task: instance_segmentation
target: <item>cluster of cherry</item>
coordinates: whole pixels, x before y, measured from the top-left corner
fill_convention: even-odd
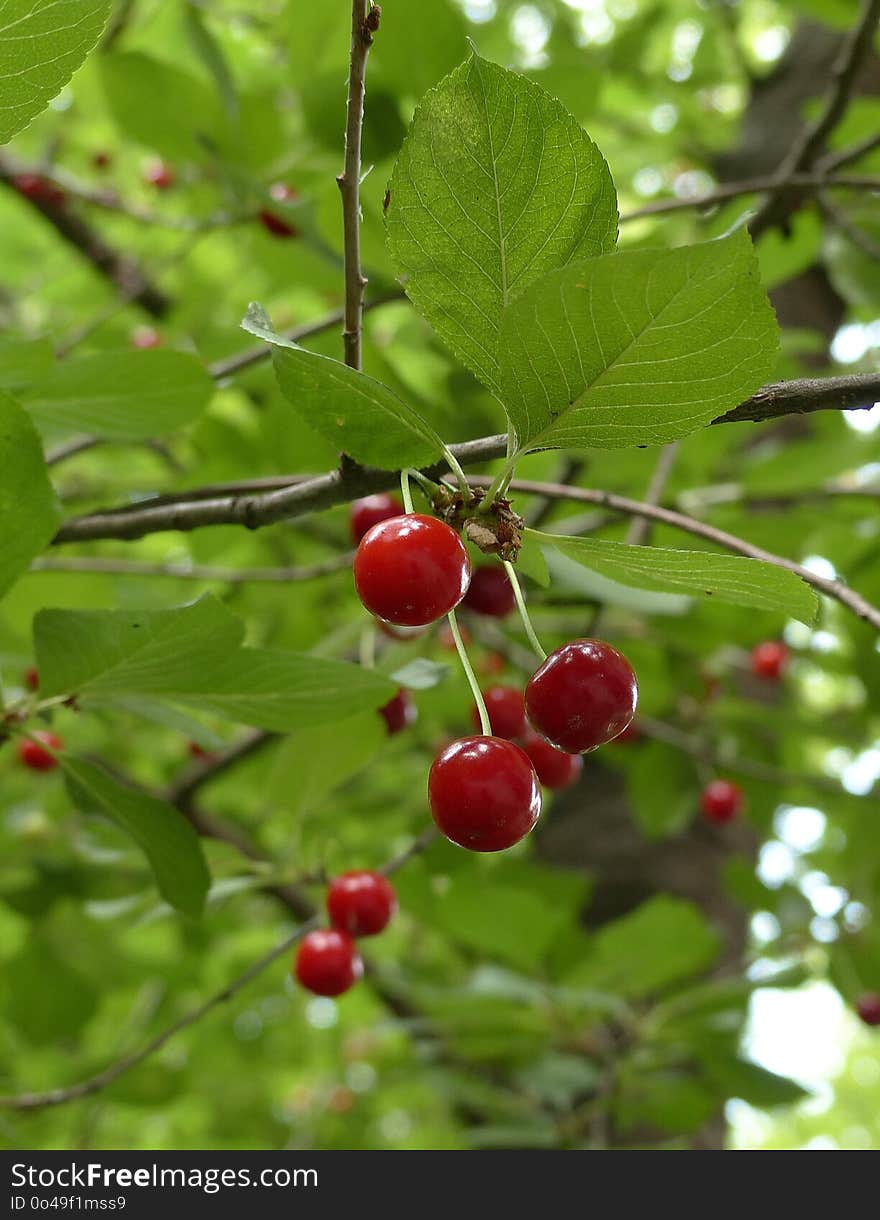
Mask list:
[[[356,945],[356,938],[371,936],[383,931],[398,909],[394,888],[383,874],[370,871],[351,871],[331,880],[326,897],[326,907],[331,927],[310,931],[300,943],[294,961],[294,973],[301,985],[317,995],[334,997],[342,994],[363,976],[363,962]]]
[[[428,782],[429,803],[434,821],[448,840],[471,850],[489,852],[510,848],[533,829],[541,810],[541,786],[561,788],[576,780],[584,754],[614,739],[632,723],[638,696],[637,678],[625,657],[605,642],[579,638],[553,651],[531,677],[523,693],[511,687],[493,686],[485,695],[490,733],[467,736],[447,744],[434,759]],[[354,582],[362,604],[381,622],[396,628],[422,628],[449,614],[477,588],[471,604],[493,614],[510,609],[507,599],[515,596],[502,567],[479,568],[474,578],[468,553],[457,531],[432,516],[404,512],[392,496],[373,496],[354,505],[351,522],[358,546],[354,561]],[[479,707],[474,707],[475,724],[481,726]]]

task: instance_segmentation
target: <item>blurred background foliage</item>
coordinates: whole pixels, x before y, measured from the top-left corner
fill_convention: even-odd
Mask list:
[[[589,759],[581,785],[549,802],[542,830],[504,858],[477,858],[439,842],[398,875],[401,917],[369,950],[376,976],[337,1003],[302,994],[279,966],[95,1098],[27,1115],[0,1111],[0,1138],[11,1147],[249,1148],[734,1147],[880,1148],[880,1042],[850,1014],[857,995],[880,988],[879,655],[873,631],[830,601],[815,631],[772,614],[651,599],[562,577],[547,592],[528,584],[536,624],[548,648],[591,628],[600,609],[602,634],[625,649],[640,675],[643,713],[662,728]],[[169,306],[150,318],[7,182],[1,190],[0,381],[14,389],[46,373],[56,353],[118,352],[146,339],[212,362],[249,346],[238,326],[249,300],[261,300],[280,327],[309,321],[342,304],[339,193],[350,11],[346,2],[120,0],[102,43],[66,89],[3,153],[13,165],[51,176],[65,192],[65,206],[159,287]],[[413,643],[380,642],[383,668],[423,655],[451,664],[447,682],[417,694],[418,724],[389,740],[375,714],[293,733],[223,774],[199,795],[209,812],[249,832],[275,864],[250,864],[226,843],[205,844],[214,882],[204,919],[186,921],[161,905],[141,856],[114,827],[73,812],[60,779],[24,772],[1,750],[0,1071],[4,1093],[74,1081],[122,1055],[241,971],[282,936],[291,916],[262,888],[269,882],[381,864],[425,826],[424,775],[439,741],[469,724],[468,689],[435,632]],[[725,181],[773,172],[824,89],[837,41],[858,13],[850,0],[535,0],[387,0],[368,70],[362,234],[370,297],[395,286],[380,219],[386,182],[418,97],[465,57],[469,36],[484,56],[527,73],[566,103],[609,160],[624,215],[660,198],[690,199]],[[880,409],[706,429],[682,443],[664,501],[880,598]],[[333,468],[337,456],[285,404],[267,366],[222,381],[196,421],[148,445],[107,444],[58,464],[54,480],[68,513],[214,482]],[[762,271],[784,329],[778,377],[875,369],[880,339],[880,263],[851,232],[880,241],[876,196],[835,193],[833,214],[811,200],[757,243]],[[249,642],[356,656],[365,621],[346,570],[291,585],[47,571],[27,573],[0,604],[0,664],[6,698],[16,698],[32,659],[31,620],[39,608],[169,607],[211,590],[247,622]],[[500,408],[452,359],[405,302],[367,315],[364,368],[400,390],[454,442],[501,430]],[[348,547],[345,509],[253,532],[226,527],[66,549],[63,554],[247,567],[318,562]],[[73,749],[103,758],[157,791],[189,768],[188,738],[216,750],[235,733],[203,716],[193,725],[58,709],[51,721]],[[652,450],[532,455],[519,473],[643,496],[657,458]],[[755,201],[746,196],[706,212],[693,208],[625,222],[621,246],[676,245],[724,233]],[[719,831],[696,823],[700,787],[717,772],[738,779],[749,800],[745,824]],[[523,681],[519,626],[470,623],[478,665],[503,664],[500,680]],[[880,129],[880,64],[874,61],[831,143],[847,149]],[[781,635],[795,654],[784,682],[769,685],[748,673],[748,650]],[[283,241],[255,220],[267,208],[297,232]],[[337,327],[309,342],[317,351],[342,354]],[[880,149],[858,161],[858,174],[880,174]],[[153,185],[157,160],[173,169],[173,186]],[[654,542],[681,547],[681,535],[658,527]],[[601,536],[623,538],[626,524],[610,520]],[[551,529],[576,515],[555,507]],[[48,447],[72,439],[62,425]]]

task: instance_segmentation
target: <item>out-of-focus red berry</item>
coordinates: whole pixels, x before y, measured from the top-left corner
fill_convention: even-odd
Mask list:
[[[19,760],[29,769],[42,772],[52,770],[58,766],[58,760],[51,751],[63,750],[63,740],[55,734],[47,731],[38,731],[33,734],[34,741],[28,737],[21,740],[18,747]]]
[[[756,676],[769,681],[778,681],[783,675],[790,659],[790,653],[788,647],[780,641],[765,641],[756,646],[751,652],[750,661],[751,672]]]
[[[409,693],[401,688],[394,697],[385,705],[379,709],[379,713],[386,722],[388,734],[393,735],[403,730],[417,720],[418,710]]]

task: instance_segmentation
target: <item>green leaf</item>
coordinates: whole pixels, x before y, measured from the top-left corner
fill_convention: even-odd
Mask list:
[[[4,962],[4,971],[9,979],[15,979],[15,986],[5,988],[4,1015],[29,1042],[41,1046],[54,1045],[77,1034],[97,1010],[99,999],[98,990],[87,976],[68,960],[42,928],[37,927],[18,953]]]
[[[381,706],[395,694],[395,683],[378,673],[350,663],[290,652],[240,648],[244,625],[211,596],[190,605],[160,612],[41,610],[33,623],[41,695],[76,694],[80,701],[116,704],[120,696],[146,695],[235,721],[277,731],[327,722]]]
[[[566,976],[566,983],[633,997],[648,995],[698,973],[712,963],[719,949],[718,937],[695,905],[680,899],[662,895],[645,902],[631,913],[616,920],[591,937],[584,958]]]
[[[61,363],[43,380],[30,388],[25,404],[42,432],[63,431],[80,432],[117,440],[141,440],[171,432],[193,421],[207,405],[214,391],[214,383],[198,360],[184,353],[166,350],[145,350],[97,354]]]
[[[406,279],[406,293],[450,348],[490,389],[499,390],[498,339],[503,309],[513,298],[544,272],[613,248],[617,233],[616,195],[608,168],[598,149],[561,104],[533,82],[474,54],[425,96],[418,108],[391,177],[386,231],[391,254]]]
[[[415,690],[424,690],[434,688],[448,678],[451,666],[423,658],[417,658],[394,671],[390,676],[391,680],[395,682],[400,686]]]
[[[543,551],[556,593],[622,607],[647,615],[680,616],[688,612],[691,606],[690,600],[684,596],[661,592],[638,590],[608,578],[563,554],[557,547],[544,546]]]
[[[22,390],[38,379],[43,378],[50,372],[54,363],[54,354],[51,341],[46,337],[34,340],[22,341],[8,340],[0,342],[0,388],[14,393]]]
[[[205,159],[207,146],[216,146],[221,141],[225,125],[222,105],[210,87],[196,76],[179,67],[134,50],[100,56],[100,71],[109,110],[127,141],[135,141],[168,158],[199,161]]]
[[[266,799],[279,804],[293,815],[323,811],[327,808],[327,797],[364,769],[381,750],[387,739],[387,726],[380,716],[373,710],[345,719],[334,719],[321,724],[306,724],[289,734],[282,742],[274,757],[264,790]],[[291,785],[291,775],[296,777],[295,785]],[[345,748],[340,750],[340,742],[345,742]]]
[[[10,396],[0,392],[0,528],[0,597],[6,592],[31,561],[50,541],[58,526],[60,515],[46,468],[39,437],[26,412]]]
[[[35,3],[31,0],[7,0],[3,5],[0,32],[0,144],[6,143],[48,105],[68,82],[97,42],[111,8],[111,0],[54,0],[50,3]]]
[[[730,1058],[714,1055],[701,1057],[706,1073],[715,1085],[724,1091],[728,1097],[737,1097],[756,1107],[765,1108],[798,1102],[811,1094],[794,1080],[770,1071],[753,1062],[740,1058]]]
[[[503,399],[517,433],[520,449],[598,447],[610,448],[662,444],[694,432],[750,396],[774,371],[778,342],[777,322],[759,280],[755,255],[748,236],[743,230],[721,240],[679,249],[615,252],[549,273],[506,309],[499,346]]]
[[[280,732],[300,727],[332,722],[384,704],[396,693],[395,684],[377,672],[350,663],[290,652],[264,649],[243,649],[213,664],[211,671],[202,671],[187,690],[165,692],[165,698],[238,722]]]
[[[558,549],[562,554],[623,585],[651,591],[684,593],[702,600],[712,600],[779,613],[811,625],[816,621],[819,605],[816,592],[794,573],[759,560],[704,551],[666,549],[598,539],[540,534],[541,541]]]
[[[303,349],[276,334],[268,317],[259,305],[251,304],[242,325],[245,330],[273,345],[273,363],[282,392],[310,427],[357,461],[369,465],[392,469],[405,466],[423,466],[440,457],[443,449],[443,440],[418,413],[382,383],[335,360]]]
[[[177,910],[190,915],[200,914],[211,882],[198,835],[179,811],[169,804],[145,793],[121,784],[101,768],[82,759],[61,756],[71,800],[82,813],[102,815],[121,828],[136,842],[146,857],[154,874],[157,886],[164,899]]]
[[[40,693],[44,697],[75,693],[79,699],[98,699],[105,695],[160,694],[197,685],[203,672],[238,649],[243,637],[244,625],[212,597],[207,596],[190,605],[161,611],[80,611],[56,609],[40,610],[34,620],[34,645],[40,676]]]
[[[395,4],[390,20],[383,24],[370,55],[369,75],[404,97],[420,97],[445,74],[456,67],[467,50],[465,21],[458,7],[450,0],[422,0],[417,4]],[[413,56],[413,48],[418,44],[419,54]],[[425,37],[425,29],[430,30],[430,37]]]

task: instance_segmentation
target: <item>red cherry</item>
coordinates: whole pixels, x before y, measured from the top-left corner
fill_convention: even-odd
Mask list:
[[[58,759],[40,744],[40,742],[52,750],[63,750],[63,740],[52,732],[44,731],[38,731],[32,735],[37,740],[25,739],[21,740],[18,747],[19,758],[26,767],[36,771],[50,771],[58,766]]]
[[[391,518],[403,515],[404,511],[403,506],[397,498],[387,493],[381,493],[357,500],[351,503],[349,521],[352,540],[356,545],[373,526]]]
[[[385,719],[389,736],[401,731],[416,721],[418,716],[418,710],[409,693],[401,688],[394,697],[379,710],[379,714]]]
[[[13,184],[20,194],[36,202],[45,204],[52,207],[59,207],[64,204],[66,197],[64,191],[49,179],[41,175],[30,173],[23,173],[14,176]]]
[[[167,190],[174,186],[176,181],[176,174],[174,168],[163,161],[159,160],[150,163],[144,172],[144,181],[160,190]]]
[[[516,603],[513,588],[505,570],[499,566],[482,566],[474,572],[469,589],[464,599],[464,605],[474,612],[491,617],[502,618],[508,615],[515,607]]]
[[[766,641],[756,646],[751,652],[750,663],[752,673],[759,678],[772,681],[778,681],[786,670],[790,657],[790,652],[787,646],[779,641]]]
[[[868,1026],[880,1026],[880,993],[866,993],[857,999],[856,1011],[861,1020]]]
[[[531,760],[542,785],[552,790],[561,790],[569,787],[577,781],[583,768],[583,757],[579,754],[571,754],[559,750],[537,734],[529,731],[522,741],[522,748]]]
[[[386,520],[372,527],[361,540],[354,561],[354,580],[361,602],[372,614],[398,625],[417,626],[426,625],[444,616],[459,603],[467,590],[470,574],[470,563],[467,552],[458,534],[446,524],[435,518],[418,514],[408,514]]]
[[[299,236],[299,229],[294,225],[290,223],[277,214],[264,208],[258,214],[258,218],[265,230],[273,236],[279,238],[294,238]]]
[[[322,929],[309,932],[300,943],[295,959],[295,976],[307,990],[322,996],[337,996],[345,992],[363,976],[363,964],[354,941],[346,932],[335,929]]]
[[[714,779],[702,791],[700,806],[702,814],[708,821],[718,824],[723,824],[733,819],[741,812],[744,805],[744,794],[737,784],[723,779]]]
[[[511,739],[519,737],[526,731],[525,706],[523,692],[512,686],[497,685],[488,688],[484,693],[484,699],[489,717],[492,734],[497,737]],[[472,709],[472,719],[477,730],[481,732],[481,723],[476,703]]]
[[[369,871],[350,871],[332,880],[328,888],[326,903],[329,916],[334,927],[354,937],[375,935],[386,927],[396,912],[397,902],[394,888],[384,875]]]
[[[26,687],[32,691],[37,691],[39,684],[39,676],[36,667],[29,667],[24,674],[24,682]]]
[[[496,737],[476,736],[456,740],[442,751],[431,767],[428,789],[432,816],[439,829],[451,841],[472,851],[493,852],[508,848],[521,840],[533,829],[541,810],[541,792],[536,773],[527,755],[516,744]]]
[[[299,198],[299,193],[296,188],[286,183],[280,182],[275,182],[269,188],[269,194],[272,199],[277,202],[296,202]]]
[[[131,346],[136,349],[144,350],[156,348],[162,346],[162,338],[159,332],[155,328],[147,326],[142,326],[134,329],[131,334],[130,339]]]
[[[532,727],[552,744],[568,753],[588,752],[617,737],[632,721],[638,701],[638,686],[636,676],[626,658],[609,644],[599,640],[579,639],[565,644],[551,653],[530,679],[525,693],[527,714]]]

